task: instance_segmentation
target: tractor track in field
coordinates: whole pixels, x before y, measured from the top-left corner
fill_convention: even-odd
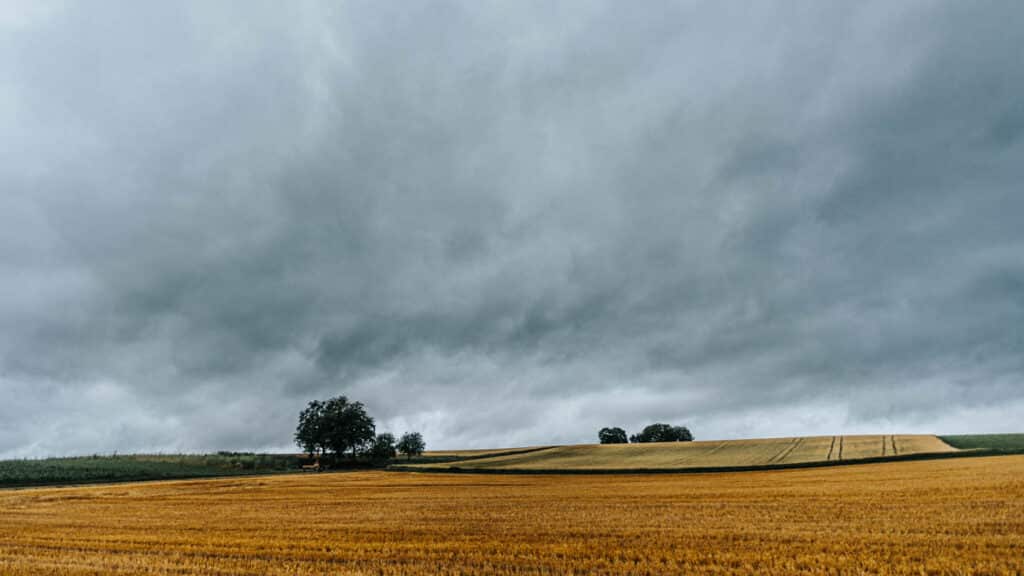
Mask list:
[[[768,463],[781,463],[794,451],[796,447],[800,445],[804,439],[803,437],[799,437],[788,446],[783,449],[769,460]]]
[[[716,445],[706,452],[702,454],[697,454],[689,455],[679,462],[682,464],[684,464],[700,458],[704,458],[710,455],[714,454],[723,448],[729,443],[726,441],[721,441]]]
[[[832,461],[832,459],[835,447],[836,441],[836,436],[832,436],[832,438],[829,450],[826,459],[826,461]]]

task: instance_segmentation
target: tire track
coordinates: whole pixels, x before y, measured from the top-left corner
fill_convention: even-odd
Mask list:
[[[841,461],[843,458],[844,438],[843,436],[839,436],[839,451],[838,455],[837,460]]]
[[[826,461],[831,461],[835,447],[836,441],[836,436],[832,436],[832,438],[829,450],[826,459]]]
[[[703,459],[719,451],[727,445],[727,441],[722,441],[707,451],[695,454],[687,455],[686,457],[679,461],[679,464],[686,464],[696,459]]]
[[[891,435],[890,438],[892,446],[892,454],[894,455],[898,455],[899,453],[896,444],[895,439],[895,435]]]
[[[714,454],[723,448],[727,445],[727,441],[723,441],[713,448],[713,449],[706,453],[706,455]]]
[[[796,447],[800,445],[804,439],[804,437],[799,437],[787,447],[773,457],[769,462],[776,462],[781,463],[794,451]]]

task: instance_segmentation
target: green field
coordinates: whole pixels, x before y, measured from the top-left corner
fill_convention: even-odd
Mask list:
[[[0,487],[46,485],[190,478],[253,474],[276,473],[299,467],[297,458],[292,455],[233,453],[220,453],[205,455],[140,455],[106,456],[98,455],[79,457],[16,460],[0,461]]]
[[[985,435],[952,435],[939,437],[946,443],[960,450],[982,450],[1007,453],[1024,453],[1024,434],[987,434]]]

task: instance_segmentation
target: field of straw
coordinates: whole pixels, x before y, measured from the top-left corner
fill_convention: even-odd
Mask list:
[[[1024,569],[1024,455],[740,473],[582,476],[537,475],[523,476],[378,472],[333,473],[0,491],[0,574],[246,574],[250,575],[361,574],[393,575],[406,574],[973,574],[1020,575]]]
[[[860,436],[832,436],[636,444],[560,446],[514,454],[445,463],[444,467],[454,466],[464,469],[522,470],[628,470],[774,466],[841,461],[957,451],[936,437],[929,435],[864,435]],[[421,464],[420,468],[436,468],[437,464]]]

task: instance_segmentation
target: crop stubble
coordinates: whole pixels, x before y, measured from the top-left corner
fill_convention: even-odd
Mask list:
[[[0,492],[0,573],[5,574],[317,574],[760,574],[1020,574],[1024,565],[1024,455],[794,470],[685,475],[511,476],[358,472]]]

